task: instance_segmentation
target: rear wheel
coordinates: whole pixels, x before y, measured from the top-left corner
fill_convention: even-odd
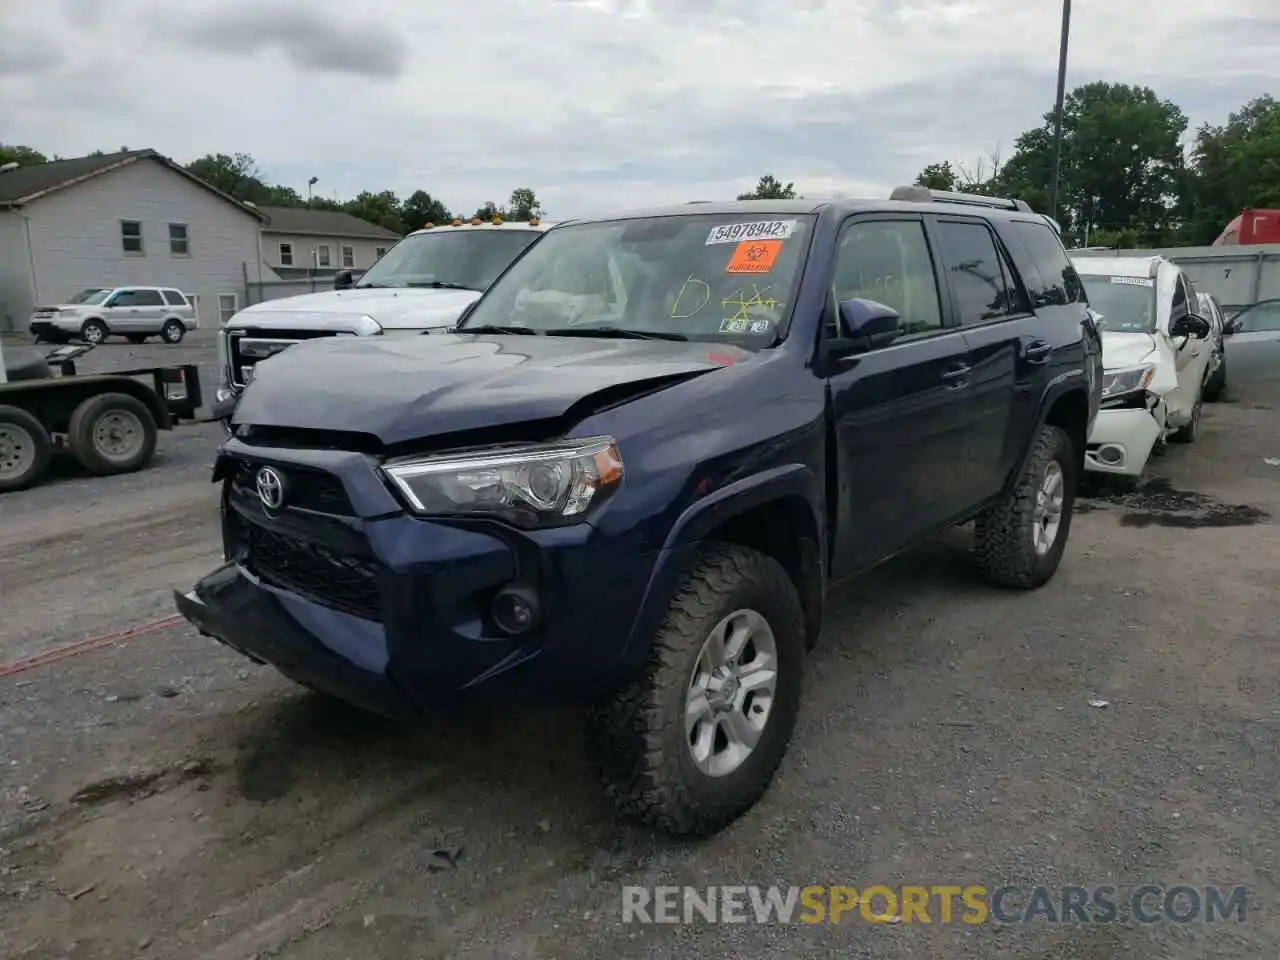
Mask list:
[[[750,809],[768,788],[788,746],[799,710],[805,645],[804,619],[799,595],[784,569],[772,558],[741,546],[722,544],[706,547],[680,585],[652,644],[652,659],[644,675],[592,712],[588,731],[590,754],[609,796],[621,812],[679,836],[707,836],[720,830]]]
[[[177,344],[184,338],[186,331],[185,325],[180,321],[176,319],[170,319],[165,322],[161,332],[161,335],[165,342],[171,344]]]
[[[134,397],[119,393],[107,393],[85,399],[73,412],[68,429],[68,441],[71,451],[81,465],[92,473],[104,475],[132,472],[140,469],[150,461],[156,447],[158,432],[154,418],[146,406]]]
[[[82,325],[81,332],[82,339],[91,344],[97,345],[105,341],[109,334],[108,328],[101,320],[92,319],[87,321]]]
[[[1022,472],[1005,500],[980,515],[975,525],[975,555],[979,569],[985,578],[998,585],[1022,589],[1038,588],[1052,578],[1059,564],[1068,538],[1078,481],[1077,462],[1071,437],[1061,428],[1045,424],[1040,429]]]
[[[33,486],[45,477],[51,465],[53,450],[51,438],[41,423],[24,409],[0,404],[0,492],[18,491]]]

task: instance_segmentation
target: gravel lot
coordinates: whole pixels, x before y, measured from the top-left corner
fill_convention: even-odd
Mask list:
[[[1153,482],[1137,494],[1084,501],[1058,578],[1034,595],[995,592],[974,580],[961,530],[840,589],[810,669],[806,703],[791,752],[763,804],[727,832],[701,846],[673,844],[615,820],[586,769],[577,714],[491,714],[415,735],[311,696],[186,629],[161,622],[137,637],[0,677],[0,956],[40,958],[355,958],[786,957],[1255,958],[1280,956],[1280,655],[1277,644],[1280,471],[1263,460],[1280,455],[1280,387],[1207,408],[1201,440],[1156,461]],[[74,642],[169,616],[169,587],[186,585],[218,560],[216,492],[207,480],[220,429],[198,424],[164,435],[155,467],[135,476],[92,480],[72,476],[0,501],[0,665],[49,654]],[[1114,885],[1125,892],[1143,883],[1248,886],[1245,923],[1030,925],[897,924],[640,926],[620,923],[621,884],[797,884]],[[197,342],[176,347],[107,345],[94,352],[101,366],[212,359],[212,346]]]

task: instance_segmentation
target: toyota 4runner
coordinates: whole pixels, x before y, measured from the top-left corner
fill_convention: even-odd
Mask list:
[[[976,567],[990,580],[1011,588],[1037,588],[1053,576],[1068,540],[1074,497],[1102,385],[1099,337],[1058,234],[1024,203],[899,188],[891,200],[759,201],[684,206],[561,225],[530,247],[445,336],[326,338],[262,363],[240,402],[213,476],[221,484],[225,564],[175,598],[179,611],[204,633],[303,684],[395,718],[420,719],[461,699],[574,698],[590,704],[589,740],[607,792],[622,809],[681,836],[711,834],[750,809],[771,782],[797,722],[805,657],[820,637],[826,589],[950,526],[974,521]]]

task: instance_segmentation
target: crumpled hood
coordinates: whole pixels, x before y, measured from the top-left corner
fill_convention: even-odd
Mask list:
[[[466,307],[480,297],[480,292],[426,288],[370,288],[327,291],[265,301],[241,310],[228,322],[227,327],[283,328],[326,328],[363,315],[370,316],[386,330],[413,330],[446,328],[452,326]]]
[[[1154,353],[1156,349],[1155,339],[1150,334],[1127,332],[1110,332],[1104,330],[1101,335],[1103,351],[1103,362],[1105,370],[1111,370],[1134,366],[1155,361]]]
[[[673,383],[753,357],[748,350],[717,344],[559,337],[449,334],[400,338],[342,337],[307,341],[261,363],[236,408],[234,422],[240,424],[372,434],[387,445],[457,432],[561,417],[578,401],[604,390],[623,400],[629,386],[641,392],[648,386]]]

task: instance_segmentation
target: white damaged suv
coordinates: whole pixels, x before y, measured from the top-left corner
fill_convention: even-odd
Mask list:
[[[448,330],[502,271],[553,224],[537,220],[504,222],[495,217],[491,222],[475,219],[414,231],[397,243],[351,286],[343,286],[341,273],[333,290],[266,301],[239,310],[220,331],[218,346],[222,381],[212,415],[220,420],[229,417],[256,363],[300,341],[335,335],[411,335]]]
[[[1085,464],[1087,470],[1136,480],[1141,475],[1152,452],[1168,440],[1191,443],[1198,433],[1205,384],[1212,370],[1209,320],[1199,315],[1199,301],[1191,281],[1176,264],[1161,257],[1113,257],[1074,256],[1074,262],[1102,337],[1104,380],[1100,411],[1088,439]]]

